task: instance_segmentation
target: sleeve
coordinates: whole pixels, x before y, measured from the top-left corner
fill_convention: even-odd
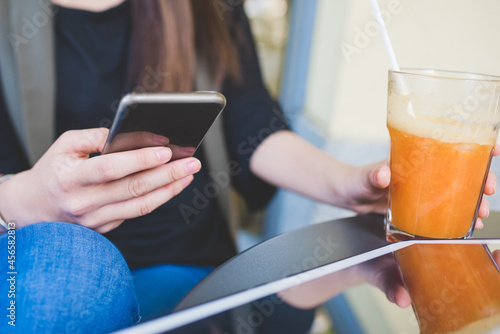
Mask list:
[[[279,106],[270,96],[263,82],[254,42],[249,23],[241,5],[234,9],[235,25],[241,36],[240,38],[234,38],[239,55],[242,75],[242,82],[236,83],[227,80],[222,88],[227,100],[227,105],[224,114],[224,123],[227,146],[231,160],[238,163],[240,171],[233,180],[237,190],[244,196],[251,210],[263,207],[273,195],[275,188],[257,177],[250,170],[249,164],[251,156],[258,146],[270,135],[281,130],[289,130],[290,128]]]
[[[27,159],[24,154],[22,147],[16,134],[7,110],[2,87],[0,83],[0,174],[6,174],[17,173],[29,169],[29,164]]]

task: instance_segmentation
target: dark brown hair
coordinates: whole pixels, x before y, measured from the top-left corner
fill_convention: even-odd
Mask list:
[[[132,20],[132,34],[130,63],[128,77],[128,84],[144,91],[189,91],[194,89],[196,71],[204,70],[214,88],[220,86],[225,78],[230,78],[238,82],[241,74],[238,61],[239,57],[231,36],[230,29],[233,22],[229,16],[220,17],[212,1],[208,0],[131,0]],[[155,84],[143,84],[149,76],[155,78]]]

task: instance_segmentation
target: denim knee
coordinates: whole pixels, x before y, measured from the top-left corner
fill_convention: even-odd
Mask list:
[[[122,255],[112,243],[101,235],[89,229],[77,225],[65,223],[40,223],[22,228],[16,231],[15,288],[16,322],[16,332],[31,333],[45,332],[66,333],[106,333],[132,325],[139,320],[139,312],[132,279],[129,269]],[[3,234],[0,238],[0,247],[7,250],[7,238]],[[1,280],[0,291],[6,291],[5,280]],[[7,259],[0,264],[0,268],[6,269]],[[4,327],[7,321],[0,322],[0,333]],[[2,273],[12,271],[2,269]],[[2,300],[8,297],[0,295]]]

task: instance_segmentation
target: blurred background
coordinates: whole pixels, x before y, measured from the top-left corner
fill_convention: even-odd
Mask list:
[[[308,140],[341,160],[356,166],[388,158],[389,140],[386,125],[387,72],[390,65],[368,0],[245,0],[245,6],[257,43],[264,77],[269,90],[281,104],[295,131]],[[400,67],[430,68],[500,75],[500,45],[497,41],[500,30],[500,2],[496,0],[378,0]],[[364,285],[350,290],[326,304],[320,313],[314,333],[418,333],[418,327],[411,309],[402,310],[388,303],[382,293]],[[242,233],[242,249],[267,237],[306,225],[353,215],[354,213],[319,204],[285,191],[279,191],[268,210],[266,223],[258,236]],[[491,210],[500,210],[500,194],[489,197]],[[492,164],[493,170],[500,176],[500,164],[498,157]]]

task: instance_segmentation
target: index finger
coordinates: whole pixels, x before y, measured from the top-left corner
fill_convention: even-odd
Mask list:
[[[493,153],[493,156],[496,156],[500,155],[500,146],[498,143],[496,144],[495,145]]]
[[[145,131],[132,131],[134,132],[121,133],[116,135],[111,141],[104,149],[103,154],[115,152],[129,151],[146,147],[167,146],[169,143],[169,138],[149,132]]]
[[[75,172],[82,185],[87,186],[93,184],[105,183],[110,181],[117,180],[129,175],[156,167],[166,163],[172,158],[172,152],[169,148],[163,147],[150,147],[131,151],[112,153],[99,156],[89,159],[79,166]]]

